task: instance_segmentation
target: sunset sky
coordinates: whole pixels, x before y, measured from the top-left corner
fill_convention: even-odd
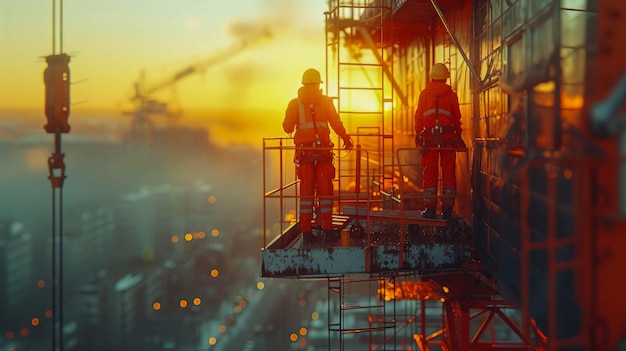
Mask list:
[[[246,125],[248,120],[279,123],[288,100],[295,96],[303,70],[309,67],[325,70],[324,15],[328,3],[322,0],[78,0],[64,0],[63,5],[63,51],[71,56],[71,118],[84,118],[95,111],[120,115],[123,111],[132,109],[129,99],[134,93],[134,84],[143,72],[148,86],[167,79],[189,65],[218,58],[217,63],[210,63],[203,74],[194,74],[177,82],[174,88],[162,88],[157,97],[165,102],[181,107],[190,122],[210,123],[209,118],[232,119],[233,126]],[[2,53],[0,60],[0,115],[43,111],[44,99],[43,71],[46,66],[43,57],[52,53],[52,0],[1,0],[0,5],[0,46]],[[227,52],[266,30],[270,32],[270,37],[248,46],[230,58],[218,59]],[[229,111],[234,109],[241,115],[237,121],[226,113],[220,115],[206,111]]]

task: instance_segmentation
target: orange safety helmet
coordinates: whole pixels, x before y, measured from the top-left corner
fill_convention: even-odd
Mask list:
[[[320,72],[315,69],[311,68],[308,68],[303,74],[302,80],[302,84],[307,84],[318,83],[316,84],[322,83],[321,78]]]
[[[432,66],[430,73],[430,78],[434,80],[445,80],[449,78],[450,77],[450,73],[448,69],[444,64],[440,63],[437,63]]]

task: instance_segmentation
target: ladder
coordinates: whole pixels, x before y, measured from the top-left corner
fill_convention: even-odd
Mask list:
[[[355,201],[349,194],[352,190],[361,191],[349,187],[357,176],[370,179],[362,179],[356,184],[363,184],[369,189],[372,185],[372,191],[368,191],[368,196],[359,198],[365,201],[380,200],[386,195],[390,197],[393,193],[394,157],[393,92],[392,53],[390,36],[391,30],[387,30],[391,19],[391,6],[385,1],[343,0],[331,0],[326,15],[326,43],[327,75],[326,80],[327,94],[335,98],[340,116],[356,145],[361,145],[365,153],[358,162],[360,166],[356,167],[357,162],[355,153],[340,155],[338,164],[340,201]],[[356,168],[364,169],[357,173]]]

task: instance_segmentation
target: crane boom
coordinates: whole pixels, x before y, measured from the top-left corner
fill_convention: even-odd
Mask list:
[[[182,68],[170,76],[153,85],[146,86],[143,73],[134,85],[135,89],[134,96],[130,99],[134,106],[134,111],[128,114],[132,115],[131,128],[131,132],[132,138],[147,139],[151,144],[152,134],[152,122],[150,118],[150,114],[158,114],[170,117],[177,115],[168,110],[167,104],[161,103],[150,96],[167,87],[174,87],[176,83],[185,78],[197,73],[203,73],[208,69],[233,57],[245,49],[265,38],[271,37],[269,30],[263,29],[248,37],[232,47],[223,52],[214,55],[201,61],[193,63]]]
[[[254,36],[242,41],[238,44],[221,53],[219,53],[202,61],[191,64],[181,69],[169,77],[156,84],[149,87],[144,87],[139,81],[137,85],[138,90],[132,100],[143,99],[147,99],[150,95],[175,84],[182,79],[197,73],[202,73],[213,66],[232,58],[234,56],[250,46],[270,36],[270,32],[266,29],[261,31],[260,31]]]

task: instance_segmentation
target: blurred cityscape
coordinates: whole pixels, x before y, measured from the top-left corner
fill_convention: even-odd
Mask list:
[[[302,282],[259,278],[262,210],[261,149],[252,145],[220,146],[213,142],[207,130],[182,126],[155,127],[150,141],[128,137],[125,126],[101,128],[93,118],[90,125],[76,123],[63,140],[67,178],[62,189],[63,260],[62,286],[63,350],[285,350],[302,346],[289,337],[294,334],[303,338],[308,328],[318,330],[321,338],[327,338],[325,320],[317,311],[323,303],[326,286],[325,280]],[[53,151],[53,136],[45,133],[42,128],[8,116],[3,119],[0,137],[0,175],[2,194],[0,207],[0,350],[50,350],[52,330],[52,233],[53,223],[52,188],[48,179],[47,159]]]

